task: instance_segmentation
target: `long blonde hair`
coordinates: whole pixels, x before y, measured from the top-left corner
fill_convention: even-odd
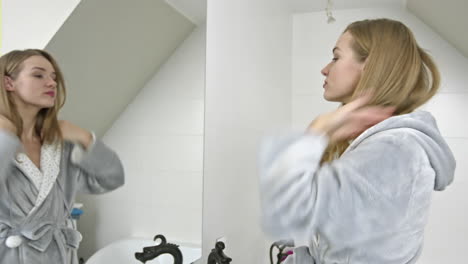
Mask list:
[[[57,86],[56,93],[56,102],[53,107],[41,109],[38,113],[36,118],[35,131],[40,138],[42,143],[56,143],[62,141],[62,136],[57,118],[58,113],[65,103],[66,95],[65,84],[63,75],[56,61],[50,54],[43,50],[35,49],[28,49],[26,50],[14,50],[0,57],[0,75],[1,81],[0,88],[0,113],[10,120],[15,125],[17,130],[17,134],[20,138],[23,131],[23,121],[20,115],[10,92],[6,90],[5,83],[5,78],[9,77],[15,80],[23,68],[23,62],[27,59],[33,56],[42,56],[50,62],[55,70]]]
[[[366,92],[370,92],[372,97],[369,105],[392,106],[396,107],[395,115],[410,113],[425,103],[437,93],[440,83],[440,74],[433,60],[417,43],[411,30],[402,23],[398,21],[387,19],[360,20],[350,24],[344,31],[350,33],[353,37],[352,48],[358,61],[365,63],[362,75],[354,91],[352,100]],[[340,156],[349,145],[348,140],[328,145],[321,162],[329,162]]]

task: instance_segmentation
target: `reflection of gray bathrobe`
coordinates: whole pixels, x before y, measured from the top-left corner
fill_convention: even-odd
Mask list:
[[[273,137],[266,141],[261,150],[260,183],[264,229],[277,238],[287,238],[294,239],[297,246],[306,245],[296,249],[292,257],[288,257],[286,263],[305,264],[353,263],[366,264],[394,264],[415,263],[422,250],[424,228],[428,218],[432,190],[442,190],[453,181],[455,162],[453,155],[438,130],[434,119],[428,112],[418,111],[410,114],[392,117],[367,130],[357,138],[340,158],[322,166],[318,165],[327,143],[327,138],[314,135],[301,135],[286,137]]]
[[[38,190],[31,181],[19,167],[15,165],[14,158],[21,144],[16,136],[0,131],[0,262],[10,264],[44,264],[69,263],[70,256],[74,255],[81,239],[81,235],[75,230],[67,227],[76,192],[93,193],[102,193],[117,188],[124,183],[123,168],[119,159],[115,153],[104,145],[101,141],[97,140],[91,150],[84,155],[76,164],[71,161],[71,155],[74,144],[68,142],[64,142],[61,154],[58,176],[49,193],[42,204],[35,210],[30,213],[35,204],[38,194]],[[18,247],[10,248],[6,246],[6,239],[13,236],[21,238],[22,242]],[[76,263],[76,256],[71,262]]]

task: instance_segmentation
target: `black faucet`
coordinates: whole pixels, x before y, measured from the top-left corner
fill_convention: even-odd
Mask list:
[[[229,264],[232,260],[232,259],[225,255],[223,251],[225,248],[225,244],[221,241],[220,241],[216,243],[215,248],[211,250],[211,252],[208,257],[208,264]]]
[[[278,250],[279,251],[277,255],[277,262],[275,263],[282,263],[286,257],[290,256],[290,252],[283,253],[284,249],[288,247],[294,247],[295,245],[293,240],[280,240],[273,243],[270,248],[270,263],[273,264],[274,264],[273,259],[273,249],[276,247]]]
[[[152,260],[162,254],[169,254],[173,256],[174,260],[174,264],[183,264],[183,257],[178,245],[173,244],[169,243],[166,243],[166,238],[162,235],[156,235],[153,240],[161,239],[161,243],[158,245],[143,248],[143,252],[139,252],[135,253],[135,258],[143,263],[146,263],[146,261]]]

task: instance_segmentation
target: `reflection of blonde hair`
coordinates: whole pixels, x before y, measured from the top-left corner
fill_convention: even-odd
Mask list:
[[[394,106],[396,115],[409,113],[425,103],[438,91],[440,80],[440,74],[435,64],[429,55],[419,47],[410,29],[400,22],[388,19],[367,20],[357,21],[348,25],[344,32],[349,32],[353,37],[352,48],[358,61],[365,63],[362,75],[354,91],[353,99],[369,91],[372,96],[371,105]],[[322,162],[331,161],[342,154],[349,145],[348,141],[344,141],[329,145],[323,157]]]
[[[66,96],[65,85],[63,75],[53,57],[48,53],[42,50],[34,49],[28,49],[26,50],[14,50],[0,57],[0,77],[2,81],[0,83],[0,113],[13,122],[17,129],[17,135],[21,137],[23,126],[23,122],[11,94],[6,90],[5,83],[5,78],[9,77],[15,80],[23,68],[23,62],[27,59],[33,56],[41,56],[48,60],[52,65],[56,74],[57,89],[56,90],[56,102],[53,107],[41,109],[38,113],[35,127],[35,131],[43,143],[53,143],[62,140],[62,137],[57,118],[58,112],[64,104]]]

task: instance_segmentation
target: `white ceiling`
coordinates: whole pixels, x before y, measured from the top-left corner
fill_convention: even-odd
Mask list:
[[[400,7],[404,6],[405,0],[332,0],[332,8],[337,10],[338,9],[354,9],[358,8],[389,7]],[[291,11],[297,13],[324,11],[327,5],[328,0],[289,0],[291,4]]]
[[[456,48],[468,59],[468,17],[466,13],[468,10],[468,0],[407,0],[407,9],[414,14]]]

